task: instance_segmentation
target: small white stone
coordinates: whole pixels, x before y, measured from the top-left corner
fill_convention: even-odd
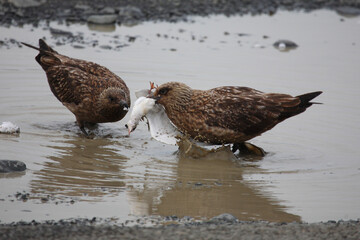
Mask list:
[[[265,46],[259,43],[255,43],[253,46],[253,48],[265,48]]]
[[[0,133],[9,134],[18,133],[20,132],[20,128],[16,125],[10,122],[3,122],[0,126]]]
[[[285,50],[286,48],[286,44],[282,42],[280,44],[279,42],[278,48],[281,50]]]

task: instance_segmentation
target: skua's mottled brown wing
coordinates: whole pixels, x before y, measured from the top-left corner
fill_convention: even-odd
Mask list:
[[[303,111],[298,108],[300,101],[298,98],[283,94],[266,94],[251,88],[241,87],[220,87],[207,91],[211,99],[204,105],[204,111],[205,121],[208,126],[219,127],[250,135],[261,133],[271,128],[281,121],[289,117],[297,114]]]
[[[105,67],[95,63],[83,60],[71,58],[65,56],[61,56],[62,67],[69,69],[70,76],[74,75],[72,79],[79,77],[81,84],[85,86],[90,87],[94,90],[100,90],[96,93],[100,94],[102,90],[111,87],[116,87],[120,88],[125,92],[128,99],[128,103],[130,106],[130,97],[129,99],[130,94],[129,90],[124,81],[118,76]],[[75,71],[72,70],[75,69]]]
[[[119,87],[123,89],[125,93],[129,96],[129,91],[123,80],[106,68],[95,63],[77,59],[71,58],[58,54],[57,54],[52,58],[57,59],[57,63],[51,66],[49,66],[45,69],[50,87],[55,96],[62,102],[79,104],[84,98],[88,98],[92,99],[97,96],[105,89],[109,87]],[[42,64],[43,56],[39,59]],[[49,63],[49,58],[46,58],[47,62]]]
[[[81,103],[84,98],[90,98],[97,95],[100,89],[98,87],[99,83],[94,76],[90,74],[78,69],[78,68],[61,65],[59,66],[49,67],[46,72],[51,90],[58,100],[64,103],[73,103],[77,105]]]

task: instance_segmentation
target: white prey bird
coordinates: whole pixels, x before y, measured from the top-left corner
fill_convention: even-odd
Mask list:
[[[142,118],[147,117],[150,129],[151,136],[158,141],[162,142],[167,144],[176,145],[179,136],[183,136],[183,134],[177,130],[175,126],[171,122],[167,116],[163,107],[160,105],[155,104],[155,100],[151,98],[147,98],[148,90],[140,90],[135,93],[138,98],[135,102],[131,114],[130,119],[126,125],[130,134],[135,129]]]

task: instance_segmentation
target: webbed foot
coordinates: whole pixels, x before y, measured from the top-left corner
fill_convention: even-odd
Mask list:
[[[85,129],[83,125],[81,128],[80,126],[80,130],[84,133],[87,138],[89,135]]]
[[[266,152],[261,148],[253,144],[247,142],[244,142],[240,143],[234,143],[232,147],[232,152],[234,153],[238,150],[243,154],[252,154],[258,156],[265,156]]]

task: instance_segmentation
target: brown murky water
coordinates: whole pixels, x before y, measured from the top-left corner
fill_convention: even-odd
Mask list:
[[[206,89],[222,85],[243,85],[270,92],[283,92],[295,95],[317,90],[325,91],[317,100],[326,104],[313,106],[305,113],[288,120],[252,142],[264,148],[269,154],[260,160],[236,159],[225,150],[197,160],[185,155],[175,147],[162,144],[152,139],[143,122],[129,138],[124,126],[129,116],[117,123],[102,124],[94,131],[96,138],[85,139],[75,124],[73,115],[57,101],[50,91],[44,73],[34,60],[35,51],[23,48],[0,49],[0,122],[10,121],[20,126],[21,132],[19,136],[0,135],[0,158],[24,161],[29,169],[23,174],[0,174],[0,222],[56,219],[78,217],[94,217],[113,218],[120,222],[139,216],[150,215],[208,218],[227,212],[243,220],[296,221],[324,221],[332,219],[356,219],[360,217],[360,165],[358,144],[360,140],[359,78],[360,74],[360,18],[345,18],[329,11],[317,11],[312,13],[280,12],[273,16],[259,16],[194,18],[195,22],[181,23],[146,23],[131,27],[118,27],[102,32],[87,25],[72,25],[68,27],[52,23],[52,27],[83,33],[84,39],[99,39],[100,45],[116,40],[127,41],[127,35],[136,37],[135,42],[119,50],[105,50],[98,48],[75,49],[70,45],[56,47],[59,52],[74,57],[94,61],[106,66],[124,79],[132,91],[148,87],[148,81],[154,81],[159,84],[169,81],[182,81],[195,88]],[[45,36],[53,46],[55,42],[47,29],[26,27],[20,28],[0,28],[1,38],[9,37],[35,44],[37,39]],[[279,39],[290,39],[300,46],[288,52],[280,52],[271,45]],[[14,195],[18,192],[31,194],[27,200],[20,200]]]

